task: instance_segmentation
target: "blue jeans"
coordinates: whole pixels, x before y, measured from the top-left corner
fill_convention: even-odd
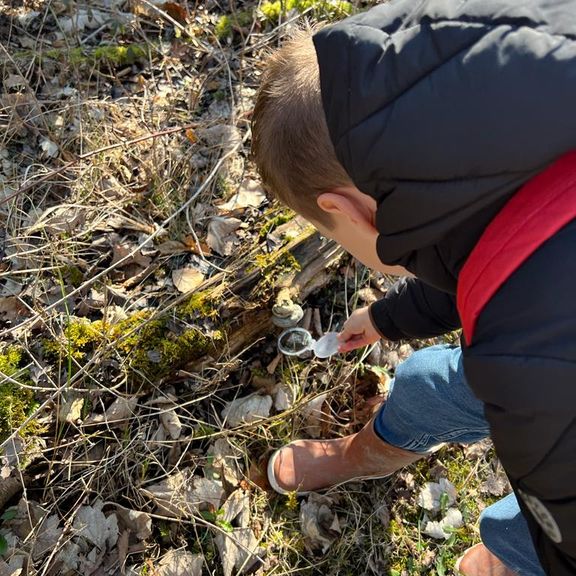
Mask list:
[[[397,368],[387,401],[377,414],[374,426],[378,435],[389,444],[418,453],[424,453],[440,443],[449,442],[469,443],[481,440],[489,435],[489,428],[484,416],[483,403],[476,398],[468,386],[463,371],[460,347],[442,345],[426,348],[416,352]],[[537,557],[526,522],[520,510],[514,494],[511,494],[483,511],[480,518],[480,531],[483,544],[510,569],[523,576],[545,576]]]

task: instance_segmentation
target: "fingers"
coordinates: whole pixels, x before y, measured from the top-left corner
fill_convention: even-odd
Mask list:
[[[339,352],[343,353],[346,352],[361,348],[372,343],[363,335],[357,335],[341,343],[339,347]]]
[[[338,337],[340,343],[339,352],[345,352],[360,348],[378,341],[380,336],[373,324],[367,307],[355,310],[346,322]]]

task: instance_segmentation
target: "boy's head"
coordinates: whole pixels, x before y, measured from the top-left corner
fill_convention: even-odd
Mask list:
[[[335,188],[353,186],[349,177],[337,159],[329,135],[322,104],[318,64],[310,30],[301,30],[269,57],[257,96],[252,125],[252,150],[261,176],[266,186],[276,197],[309,220],[330,226],[330,218],[317,204],[317,197],[324,192]]]
[[[269,58],[256,99],[252,125],[252,148],[255,161],[265,186],[277,198],[310,221],[325,235],[334,239],[348,251],[371,268],[388,273],[404,272],[398,267],[388,267],[379,260],[376,250],[377,231],[375,225],[376,201],[357,189],[337,158],[329,134],[322,102],[319,69],[310,29],[298,32]]]

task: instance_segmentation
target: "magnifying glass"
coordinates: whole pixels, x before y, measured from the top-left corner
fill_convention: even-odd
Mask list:
[[[288,356],[298,356],[308,351],[312,351],[317,358],[328,358],[338,352],[339,343],[336,332],[329,332],[317,340],[313,338],[309,331],[299,327],[287,329],[281,333],[278,339],[278,349],[284,354]]]

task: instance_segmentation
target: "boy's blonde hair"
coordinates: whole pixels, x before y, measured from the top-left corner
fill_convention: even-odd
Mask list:
[[[321,97],[319,69],[312,39],[313,30],[309,28],[298,32],[269,58],[256,99],[252,123],[252,147],[253,155],[264,184],[271,193],[294,210],[307,218],[329,226],[331,221],[330,216],[318,207],[316,200],[319,195],[336,187],[353,185],[351,180],[337,159],[329,134]]]

